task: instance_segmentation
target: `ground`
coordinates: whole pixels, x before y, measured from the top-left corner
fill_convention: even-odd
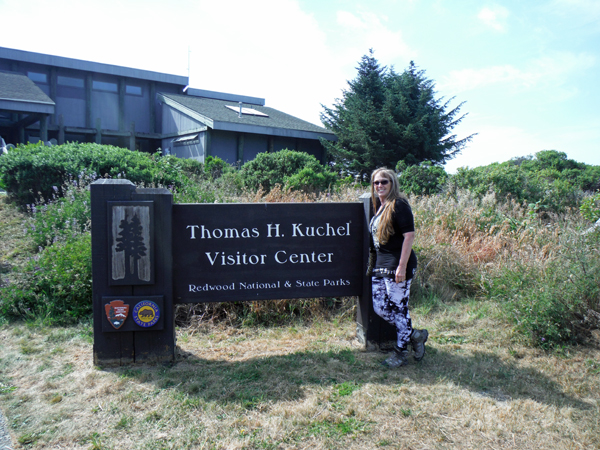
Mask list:
[[[484,448],[537,449],[600,448],[600,353],[596,348],[579,347],[551,353],[516,344],[510,327],[494,321],[495,303],[467,301],[433,306],[415,305],[412,312],[418,327],[430,330],[426,359],[394,371],[380,365],[386,354],[365,351],[356,339],[352,316],[273,327],[236,327],[220,324],[204,324],[177,331],[178,361],[172,366],[93,367],[92,360],[92,337],[89,325],[51,328],[20,324],[4,325],[0,330],[0,406],[7,418],[13,438],[24,448],[147,449],[187,448],[226,449],[432,449],[480,449]]]

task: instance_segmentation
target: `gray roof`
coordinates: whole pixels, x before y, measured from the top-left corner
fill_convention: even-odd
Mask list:
[[[51,66],[92,72],[133,78],[185,86],[188,84],[188,77],[132,68],[102,63],[88,61],[51,55],[0,47],[0,58],[2,58]]]
[[[236,110],[239,106],[238,102],[184,95],[168,94],[160,94],[163,101],[168,105],[174,108],[213,129],[263,134],[316,139],[321,137],[330,140],[334,140],[336,135],[324,128],[269,107],[252,104],[243,104],[244,107],[253,109],[268,115],[268,117],[243,114],[241,118]],[[235,107],[235,111],[225,106]]]
[[[26,76],[19,73],[0,71],[0,109],[4,110],[28,112],[36,112],[52,114],[54,110],[55,103],[32,81]]]
[[[212,91],[193,88],[188,88],[186,92],[187,95],[216,99],[238,102],[240,101],[246,104],[265,106],[265,99],[256,97]]]

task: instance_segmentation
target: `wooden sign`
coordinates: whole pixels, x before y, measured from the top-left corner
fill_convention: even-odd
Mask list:
[[[173,233],[174,295],[176,303],[319,297],[350,296],[362,294],[363,266],[363,205],[359,203],[271,203],[267,204],[173,204]]]
[[[370,278],[365,276],[369,241],[368,224],[371,214],[370,195],[366,194],[356,203],[188,204],[172,204],[172,193],[162,188],[138,188],[126,179],[100,179],[91,184],[94,335],[94,363],[98,365],[122,365],[137,362],[174,362],[176,349],[174,311],[174,303],[223,302],[276,299],[357,296],[357,338],[369,349],[394,344],[396,337],[395,329],[377,316],[372,308]]]

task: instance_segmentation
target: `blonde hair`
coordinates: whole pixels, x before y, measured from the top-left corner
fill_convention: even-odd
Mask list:
[[[374,212],[375,215],[380,205],[380,200],[376,193],[373,183],[377,175],[381,175],[390,182],[390,190],[385,200],[385,203],[377,231],[377,238],[380,243],[385,245],[391,236],[395,233],[393,226],[392,217],[395,207],[395,203],[397,199],[407,200],[405,195],[401,193],[399,188],[398,179],[394,171],[386,168],[379,168],[374,171],[371,176],[371,195]]]

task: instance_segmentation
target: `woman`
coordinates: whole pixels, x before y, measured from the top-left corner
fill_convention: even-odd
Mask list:
[[[415,235],[413,215],[407,199],[400,193],[396,174],[391,169],[376,169],[371,176],[371,195],[375,214],[370,223],[370,230],[374,247],[376,251],[376,261],[372,275],[372,291],[374,311],[389,323],[395,326],[397,331],[397,343],[391,356],[382,363],[387,366],[396,368],[408,364],[408,345],[411,344],[415,360],[420,361],[425,353],[425,343],[428,337],[428,330],[413,330],[408,307],[410,285],[417,266],[417,259],[412,247]]]

